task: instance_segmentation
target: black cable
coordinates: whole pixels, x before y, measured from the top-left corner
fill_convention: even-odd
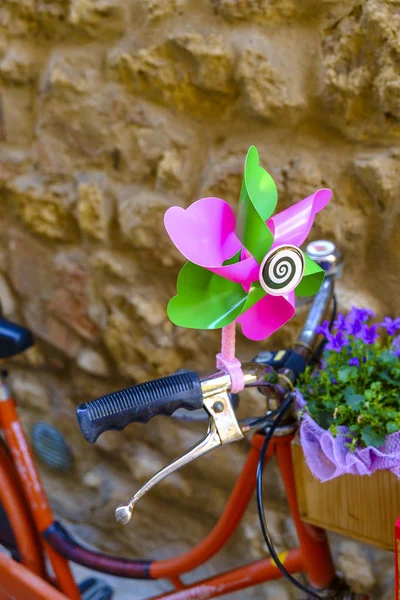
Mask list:
[[[278,408],[271,411],[260,417],[255,417],[244,419],[239,420],[240,425],[245,425],[253,429],[257,428],[258,429],[262,429],[271,423],[272,424],[274,417],[280,413],[281,409],[280,405]]]
[[[276,552],[267,526],[263,504],[263,467],[268,446],[273,436],[275,430],[279,425],[286,412],[289,410],[293,401],[293,396],[291,393],[280,408],[279,414],[267,432],[261,450],[257,470],[257,485],[256,489],[258,514],[263,535],[266,544],[269,552],[276,565],[283,575],[294,585],[299,589],[306,593],[310,596],[319,600],[324,600],[322,596],[307,587],[293,577],[287,570],[281,562]]]

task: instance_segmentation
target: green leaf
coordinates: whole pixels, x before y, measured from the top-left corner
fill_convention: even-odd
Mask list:
[[[353,410],[358,411],[364,403],[365,402],[365,398],[363,395],[354,393],[354,392],[353,388],[349,387],[344,391],[345,401],[346,399],[346,405],[352,409]]]
[[[338,372],[338,378],[340,382],[346,383],[347,382],[354,377],[357,373],[357,371],[355,367],[347,366],[348,367],[341,368]]]
[[[236,234],[244,246],[260,264],[274,242],[272,233],[266,224],[267,219],[273,214],[277,203],[277,188],[272,178],[259,164],[259,157],[257,149],[252,146],[247,153],[244,171],[244,176],[240,196],[236,228]]]
[[[334,421],[332,413],[330,411],[322,410],[319,409],[315,411],[315,419],[320,426],[324,429],[328,430]]]
[[[355,391],[352,386],[348,386],[344,391],[343,393],[346,400],[347,400],[348,396],[355,394]]]
[[[303,251],[303,255],[305,260],[305,268],[303,278],[296,288],[295,291],[296,296],[304,297],[315,295],[319,290],[324,280],[325,275],[325,271],[306,254]]]
[[[361,432],[361,438],[364,443],[367,447],[372,446],[378,448],[382,446],[386,440],[386,436],[384,434],[378,433],[372,429],[370,425],[366,425]]]
[[[399,379],[396,379],[389,374],[388,371],[384,371],[380,373],[380,378],[389,383],[392,385],[396,386],[400,385],[400,383]]]
[[[398,357],[396,357],[393,353],[388,351],[384,351],[379,355],[378,359],[380,363],[389,366],[394,365],[392,366],[397,366],[399,361]]]
[[[395,422],[391,421],[387,423],[386,428],[388,434],[394,433],[398,431],[399,431],[399,427]]]

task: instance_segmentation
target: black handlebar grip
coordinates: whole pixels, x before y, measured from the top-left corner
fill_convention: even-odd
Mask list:
[[[202,392],[200,379],[196,372],[186,372],[181,374],[177,374],[144,383],[111,393],[81,405],[77,409],[77,418],[82,434],[89,443],[94,443],[103,432],[110,430],[122,430],[130,423],[135,422],[146,423],[153,417],[157,415],[169,416],[178,409],[194,410],[202,408]]]

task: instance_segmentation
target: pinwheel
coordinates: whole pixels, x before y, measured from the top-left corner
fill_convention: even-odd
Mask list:
[[[247,154],[237,216],[224,200],[214,197],[202,198],[187,208],[171,207],[165,214],[165,225],[171,240],[188,261],[180,271],[177,283],[177,294],[168,304],[168,316],[174,324],[187,328],[204,329],[224,328],[235,321],[241,324],[244,335],[253,341],[265,339],[286,323],[295,313],[295,296],[311,296],[317,292],[324,278],[324,272],[300,247],[308,236],[316,214],[326,206],[331,197],[330,189],[322,189],[272,217],[277,204],[277,188],[272,178],[259,164],[258,150],[252,145]]]

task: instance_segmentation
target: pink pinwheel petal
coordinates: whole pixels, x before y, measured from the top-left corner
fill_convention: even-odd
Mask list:
[[[247,338],[257,341],[263,340],[270,336],[292,318],[295,312],[295,300],[294,291],[284,296],[275,296],[267,295],[240,316],[237,320],[242,326],[243,333]]]
[[[224,261],[232,257],[242,246],[234,232],[236,221],[232,208],[223,200],[213,197],[208,197],[196,201],[186,209],[179,207],[171,207],[165,214],[164,221],[167,231],[173,242],[180,252],[190,261],[204,267],[217,267],[222,265]]]
[[[283,244],[292,244],[296,246],[302,245],[308,236],[317,213],[321,211],[328,203],[332,195],[331,189],[322,189],[300,201],[269,219],[267,223],[274,236],[273,248]]]
[[[241,283],[245,289],[249,289],[251,284],[259,278],[259,266],[257,262],[253,257],[250,257],[245,260],[229,265],[218,267],[205,267],[210,271],[237,283]]]
[[[208,197],[199,200],[191,205],[186,209],[179,207],[171,207],[165,214],[164,221],[166,229],[171,239],[180,252],[190,261],[232,281],[243,283],[254,280],[258,278],[258,265],[254,258],[250,256],[245,260],[229,265],[222,266],[224,262],[234,256],[242,246],[234,231],[236,222],[233,210],[225,201],[215,197]]]

